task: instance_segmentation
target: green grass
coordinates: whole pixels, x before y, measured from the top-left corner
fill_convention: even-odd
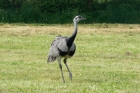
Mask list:
[[[42,25],[44,26],[36,25],[14,25],[4,24],[0,26],[0,93],[67,93],[127,93],[140,93],[140,30],[139,25],[112,24],[108,24],[80,25],[77,37],[75,42],[77,46],[77,50],[75,55],[70,59],[68,60],[68,64],[73,74],[73,79],[72,83],[69,79],[67,70],[64,64],[63,65],[64,76],[67,83],[63,84],[62,81],[61,76],[57,61],[53,63],[47,64],[46,59],[47,61],[47,53],[51,43],[54,38],[59,34],[68,36],[72,33],[73,27],[72,25],[56,25],[48,26]],[[67,32],[64,30],[68,30]]]

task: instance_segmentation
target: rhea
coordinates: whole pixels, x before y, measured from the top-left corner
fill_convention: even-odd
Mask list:
[[[53,62],[57,59],[61,73],[63,82],[65,83],[65,80],[63,74],[62,68],[61,59],[64,59],[64,63],[67,68],[67,69],[69,73],[69,77],[71,81],[72,79],[72,74],[67,64],[67,59],[72,57],[74,54],[76,50],[76,44],[75,46],[74,41],[76,37],[78,29],[78,25],[77,25],[80,20],[83,20],[87,18],[85,18],[80,15],[76,16],[73,20],[74,24],[74,29],[73,34],[69,37],[64,37],[60,36],[56,37],[52,43],[48,53],[48,58],[47,62]]]

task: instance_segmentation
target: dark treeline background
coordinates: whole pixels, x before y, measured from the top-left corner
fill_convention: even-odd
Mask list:
[[[45,23],[52,24],[61,23],[59,24],[67,23],[71,23],[73,18],[74,17],[79,14],[87,18],[87,20],[83,22],[86,23],[140,23],[140,0],[0,0],[0,22],[5,23],[14,23],[18,22],[25,23]]]

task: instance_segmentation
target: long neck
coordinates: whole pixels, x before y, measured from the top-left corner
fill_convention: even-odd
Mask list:
[[[70,37],[67,42],[68,47],[70,48],[72,45],[74,41],[77,34],[78,26],[77,27],[77,22],[74,21],[74,31],[72,35]]]

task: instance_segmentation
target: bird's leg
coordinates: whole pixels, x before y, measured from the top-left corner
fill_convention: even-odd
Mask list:
[[[59,67],[61,72],[63,83],[65,83],[65,82],[62,69],[61,59],[58,59]]]
[[[69,73],[69,77],[71,80],[72,82],[72,74],[67,64],[67,59],[64,59],[64,62],[66,66]]]

